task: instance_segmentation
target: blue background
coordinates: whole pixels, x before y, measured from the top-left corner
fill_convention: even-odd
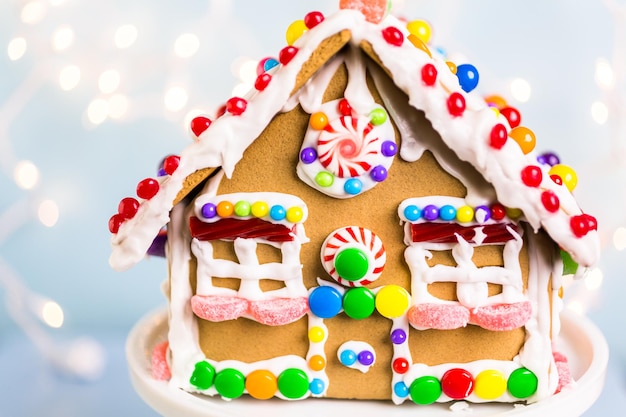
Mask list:
[[[133,1],[37,0],[44,8],[43,18],[36,24],[23,23],[19,18],[26,1],[4,0],[0,3],[0,227],[0,259],[29,289],[57,301],[66,314],[63,328],[44,330],[59,346],[80,336],[94,337],[105,349],[107,364],[102,378],[89,384],[59,376],[9,317],[0,301],[0,416],[62,416],[155,415],[134,393],[128,380],[123,350],[125,335],[140,317],[165,303],[159,287],[166,276],[166,265],[162,259],[150,259],[123,273],[114,273],[108,266],[110,234],[106,225],[121,198],[133,194],[137,181],[156,175],[157,165],[164,155],[178,152],[191,142],[184,121],[186,111],[197,106],[213,113],[231,94],[232,87],[239,82],[230,65],[242,56],[257,59],[276,55],[285,44],[285,29],[293,21],[316,9],[328,14],[337,8],[338,0],[312,1],[270,0],[263,1],[137,0]],[[521,111],[524,123],[536,132],[539,150],[553,150],[579,173],[579,184],[575,193],[582,207],[598,217],[602,234],[603,257],[600,266],[605,280],[597,291],[587,291],[578,282],[570,292],[604,333],[612,351],[605,394],[586,415],[615,415],[610,410],[626,407],[626,339],[621,330],[626,311],[624,304],[623,255],[612,244],[614,230],[625,225],[626,181],[623,158],[626,147],[626,88],[622,74],[613,88],[605,91],[594,82],[595,63],[600,57],[610,60],[618,70],[626,68],[626,16],[620,22],[601,1],[498,1],[396,1],[403,16],[427,19],[433,26],[432,44],[464,57],[478,68],[481,78],[478,90],[484,94],[500,93],[509,99],[508,86],[514,77],[524,78],[533,87],[529,103],[510,102]],[[128,117],[93,126],[86,121],[86,109],[93,99],[110,97],[98,91],[98,75],[113,67],[121,73],[120,91],[131,100]],[[23,190],[12,177],[16,162],[29,159],[39,168],[40,180],[35,189]],[[170,112],[163,107],[163,93],[174,84],[187,88],[190,100],[181,112]],[[172,49],[177,36],[188,31],[199,36],[200,50],[190,58],[178,58]],[[117,49],[112,42],[115,29],[128,22],[138,27],[138,40],[128,49]],[[38,222],[36,208],[42,199],[53,199],[59,207],[59,220],[52,228]],[[63,92],[57,80],[60,70],[69,64],[81,67],[81,80],[75,89]],[[55,51],[50,44],[53,33],[64,24],[72,27],[76,38],[68,50]],[[24,57],[10,61],[5,48],[13,37],[23,36],[29,45]],[[589,109],[595,100],[610,103],[612,112],[606,124],[594,123]],[[7,221],[17,212],[15,231],[6,229]],[[0,286],[0,300],[10,294]]]

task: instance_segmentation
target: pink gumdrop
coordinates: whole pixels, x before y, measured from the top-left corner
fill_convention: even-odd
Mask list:
[[[157,380],[168,381],[171,377],[171,371],[167,362],[167,354],[169,346],[168,340],[160,343],[155,346],[152,351],[151,364],[151,373],[153,378]]]
[[[453,305],[429,303],[423,303],[410,308],[408,312],[408,317],[409,321],[414,327],[444,330],[450,330],[466,326],[470,316],[468,309],[460,305]]]
[[[258,322],[266,325],[275,326],[283,325],[294,322],[304,316],[309,310],[307,297],[305,297],[291,299],[287,298],[283,298],[271,300],[255,301],[250,303],[250,313]]]
[[[192,311],[199,317],[208,321],[219,322],[235,319],[245,314],[248,309],[248,301],[242,298],[227,296],[208,296],[194,295],[191,300]]]
[[[379,23],[384,17],[387,10],[387,0],[340,0],[339,5],[340,9],[352,9],[359,10],[365,16],[367,21],[374,23]]]
[[[569,366],[566,356],[558,352],[553,352],[553,354],[559,377],[559,381],[555,393],[557,393],[567,386],[572,382],[571,372]]]
[[[477,308],[471,312],[470,322],[488,330],[497,331],[507,331],[519,328],[525,325],[531,316],[532,310],[531,303],[528,301],[508,304],[499,304],[482,307]]]

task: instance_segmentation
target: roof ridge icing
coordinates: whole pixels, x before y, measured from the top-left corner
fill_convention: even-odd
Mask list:
[[[227,101],[228,112],[214,121],[198,136],[198,140],[183,150],[178,167],[162,181],[156,194],[142,203],[133,217],[124,220],[112,238],[111,266],[118,270],[126,269],[142,259],[159,230],[169,222],[169,212],[187,177],[200,169],[220,167],[229,178],[249,145],[258,137],[274,116],[284,110],[289,103],[301,69],[324,40],[344,30],[350,30],[350,45],[356,49],[369,44],[369,53],[391,77],[395,85],[408,96],[410,106],[423,112],[444,142],[460,159],[469,163],[494,187],[499,201],[508,207],[520,209],[528,222],[535,230],[542,228],[582,266],[592,266],[599,257],[600,247],[595,219],[582,211],[568,188],[553,181],[544,168],[538,166],[536,155],[531,151],[525,152],[515,140],[507,140],[507,134],[512,130],[505,117],[493,111],[479,94],[465,91],[443,57],[431,53],[425,45],[411,36],[404,22],[389,14],[379,23],[370,23],[360,11],[342,9],[316,23],[292,44],[280,51],[277,66],[259,77],[257,86],[245,97]],[[533,182],[524,181],[521,173],[530,168],[535,175]],[[498,142],[493,139],[504,135]]]

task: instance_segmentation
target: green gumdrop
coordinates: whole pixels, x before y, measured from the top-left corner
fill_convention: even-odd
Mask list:
[[[202,361],[195,364],[195,368],[190,378],[189,383],[201,390],[205,390],[211,387],[213,383],[215,375],[215,369],[211,364],[206,361]]]
[[[563,263],[563,275],[570,275],[575,274],[578,269],[579,265],[574,261],[569,253],[563,250],[561,250],[561,256]]]

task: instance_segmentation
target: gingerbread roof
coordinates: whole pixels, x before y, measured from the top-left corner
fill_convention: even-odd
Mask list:
[[[389,77],[383,77],[406,95],[410,106],[423,112],[442,139],[440,144],[424,143],[402,131],[402,124],[396,122],[402,136],[403,148],[400,155],[406,160],[417,160],[426,146],[442,146],[454,152],[459,159],[472,165],[485,181],[492,185],[497,200],[505,206],[521,210],[524,219],[536,230],[543,228],[575,261],[584,266],[592,266],[599,257],[599,241],[595,218],[582,212],[567,185],[551,178],[546,167],[539,164],[535,153],[511,138],[513,130],[505,117],[488,106],[483,97],[473,92],[466,92],[444,58],[437,55],[407,30],[406,23],[390,15],[377,24],[369,21],[357,10],[340,10],[334,14],[317,20],[297,41],[281,50],[275,67],[259,76],[254,90],[245,98],[233,97],[227,103],[227,112],[198,131],[198,140],[183,150],[179,160],[159,182],[148,182],[142,203],[126,212],[121,209],[114,228],[110,263],[116,270],[125,270],[143,258],[155,237],[169,221],[169,212],[188,192],[220,167],[229,178],[247,148],[261,133],[277,114],[289,107],[293,96],[307,91],[308,81],[324,63],[347,44],[368,54]],[[390,113],[394,119],[405,115],[391,108]]]

